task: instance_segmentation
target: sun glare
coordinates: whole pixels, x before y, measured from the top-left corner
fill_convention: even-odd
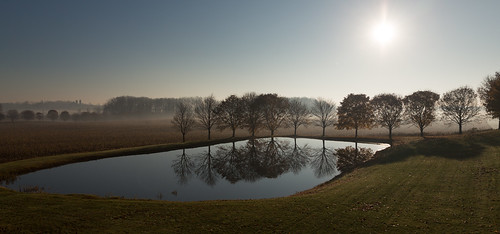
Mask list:
[[[391,24],[387,22],[380,22],[373,27],[372,36],[374,41],[383,46],[390,44],[394,39],[395,35],[395,30],[392,24]]]

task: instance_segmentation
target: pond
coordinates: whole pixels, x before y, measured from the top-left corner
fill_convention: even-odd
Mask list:
[[[249,140],[203,147],[149,154],[110,158],[65,165],[18,176],[16,180],[8,182],[0,182],[1,186],[20,191],[39,190],[50,193],[71,194],[93,194],[101,196],[115,196],[127,198],[168,200],[175,201],[224,200],[233,199],[257,199],[287,196],[303,191],[330,180],[340,174],[337,163],[340,152],[353,152],[354,147],[358,147],[355,152],[370,154],[389,146],[385,144],[355,144],[351,142],[342,142],[300,138],[267,138],[263,139]]]

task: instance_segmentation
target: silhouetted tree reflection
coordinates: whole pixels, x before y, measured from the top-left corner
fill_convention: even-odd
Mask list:
[[[349,146],[344,148],[340,148],[336,150],[336,154],[338,158],[337,161],[338,169],[343,172],[344,172],[351,169],[371,158],[374,154],[372,150],[368,148],[358,148],[356,142],[356,147]]]
[[[185,149],[182,149],[182,154],[177,157],[177,159],[173,160],[172,165],[172,169],[173,167],[174,171],[178,178],[178,183],[181,184],[185,184],[188,182],[189,178],[192,174],[195,167],[195,164],[185,152]]]
[[[308,160],[307,150],[302,149],[298,146],[292,147],[288,141],[280,141],[273,139],[269,140],[270,141],[254,139],[249,141],[241,147],[237,148],[233,145],[233,147],[220,147],[217,153],[217,170],[221,175],[232,183],[242,180],[253,182],[263,178],[275,178],[282,174],[290,171],[296,173],[307,165]]]
[[[294,138],[294,145],[292,150],[291,153],[287,154],[288,158],[287,160],[291,161],[290,166],[290,170],[295,174],[296,174],[309,163],[310,159],[310,156],[312,151],[308,145],[304,145],[303,147],[299,147],[297,144],[296,138]]]
[[[198,160],[196,166],[196,175],[201,179],[207,184],[211,186],[215,185],[218,179],[218,174],[215,167],[215,162],[214,158],[211,154],[211,146],[208,146],[208,151],[201,155],[197,158]]]
[[[323,143],[323,147],[318,149],[315,149],[313,154],[311,154],[311,166],[314,170],[315,176],[319,178],[323,177],[324,176],[330,175],[337,171],[337,160],[332,149],[329,149],[325,147],[325,139],[321,142]]]
[[[241,161],[239,156],[239,152],[236,148],[234,141],[231,146],[222,146],[218,147],[216,154],[216,160],[214,166],[219,174],[224,178],[230,182],[234,183],[241,179],[240,171],[242,166]]]
[[[371,157],[373,153],[370,149],[366,148],[348,147],[335,150],[331,147],[326,147],[324,139],[322,142],[322,147],[312,148],[308,145],[298,146],[296,138],[294,141],[271,138],[272,139],[250,139],[244,144],[237,146],[236,142],[218,147],[213,155],[210,145],[208,150],[199,155],[195,156],[194,162],[190,156],[186,155],[185,150],[173,162],[172,166],[178,178],[179,184],[186,184],[193,173],[201,180],[210,186],[214,186],[221,177],[233,184],[239,181],[255,182],[263,178],[276,178],[283,174],[291,172],[296,174],[309,165],[317,178],[338,174],[340,170],[344,171],[355,166]]]

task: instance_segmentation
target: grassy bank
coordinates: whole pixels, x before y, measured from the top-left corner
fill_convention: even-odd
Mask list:
[[[76,153],[56,155],[52,156],[30,158],[26,159],[7,162],[0,164],[0,180],[9,180],[13,179],[17,176],[23,174],[43,169],[54,167],[71,163],[87,161],[105,158],[141,154],[148,154],[186,148],[191,148],[204,146],[208,145],[225,143],[235,141],[242,140],[245,138],[228,138],[224,139],[220,139],[208,141],[198,141],[182,143],[174,143],[153,145],[118,149],[93,152]]]
[[[500,133],[490,132],[475,135],[452,137],[429,138],[418,142],[400,145],[384,152],[379,158],[324,185],[298,195],[275,199],[238,201],[174,202],[112,199],[81,195],[26,194],[0,188],[0,232],[18,232],[25,231],[48,232],[136,232],[140,231],[161,232],[305,232],[409,232],[500,232]],[[0,164],[1,169],[6,164]]]

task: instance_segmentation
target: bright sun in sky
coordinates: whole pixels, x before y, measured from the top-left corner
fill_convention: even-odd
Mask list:
[[[373,40],[382,46],[384,46],[390,44],[394,39],[395,35],[395,31],[394,27],[391,23],[384,21],[383,21],[379,23],[375,25],[374,25],[372,33]]]

